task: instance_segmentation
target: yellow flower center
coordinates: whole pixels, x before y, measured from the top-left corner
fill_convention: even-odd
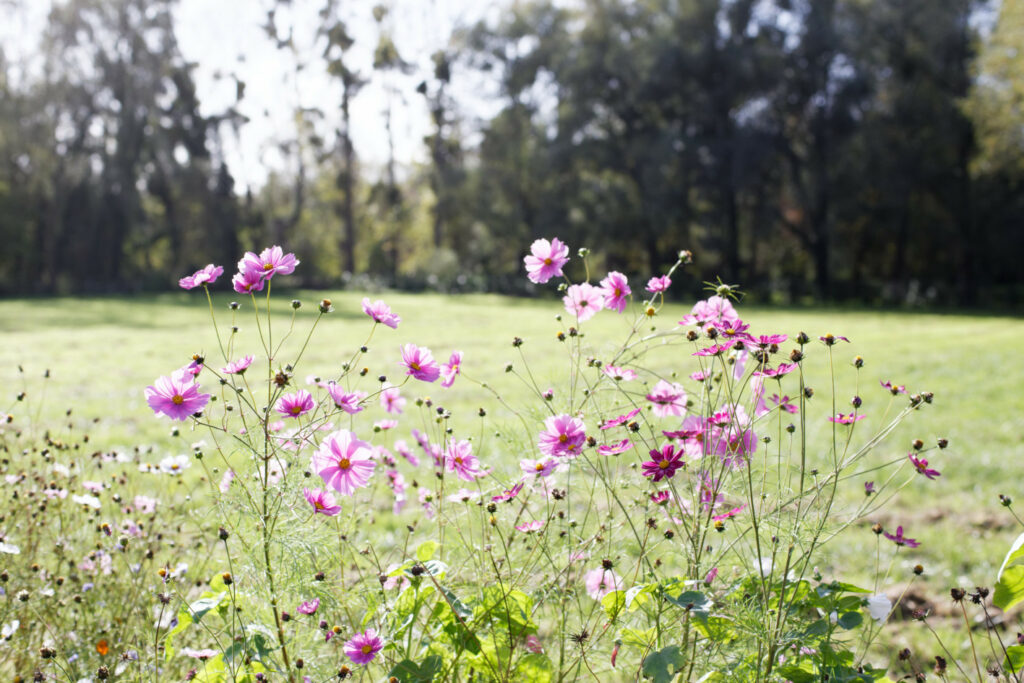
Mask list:
[[[351,464],[350,460],[347,458],[342,458],[338,463],[339,469],[346,470],[350,468]]]
[[[299,415],[302,411],[302,406],[300,405],[295,405],[290,408],[290,410],[291,414],[295,415]]]
[[[370,654],[372,651],[372,645],[368,644],[366,644],[361,647],[362,654]]]
[[[184,400],[183,396],[179,394],[175,394],[172,398],[172,402],[176,405],[182,405],[184,401]]]
[[[656,310],[653,306],[649,306],[646,310],[645,313],[648,317],[652,317],[656,314]]]
[[[272,270],[274,267],[272,263],[265,263],[263,266],[263,270],[266,271]]]
[[[414,370],[418,371],[422,368],[418,362],[412,362],[411,364],[410,362],[410,367]]]
[[[544,265],[551,265],[552,263],[552,259],[549,257],[544,259]]]
[[[668,460],[662,460],[659,464],[659,468],[663,470],[669,468],[670,464]]]
[[[315,501],[314,504],[315,509],[320,510],[321,510],[325,509],[323,504],[319,501]]]
[[[559,435],[559,442],[562,443],[566,443],[568,440],[568,436],[564,433]]]
[[[537,463],[535,466],[535,470],[539,472],[544,470],[546,466],[542,463]]]

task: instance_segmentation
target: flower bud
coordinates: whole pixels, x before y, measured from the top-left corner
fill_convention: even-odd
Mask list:
[[[300,300],[296,299],[295,299],[291,301],[291,307],[295,310],[296,310],[300,308],[302,304]]]

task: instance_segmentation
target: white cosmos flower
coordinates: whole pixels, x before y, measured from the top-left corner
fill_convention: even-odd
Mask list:
[[[870,616],[879,623],[883,623],[887,618],[892,609],[892,603],[886,595],[878,594],[874,594],[867,598],[867,606]]]

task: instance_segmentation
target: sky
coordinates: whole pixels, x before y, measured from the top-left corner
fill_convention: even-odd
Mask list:
[[[177,40],[185,60],[197,63],[194,75],[203,114],[221,113],[235,102],[235,76],[246,83],[245,97],[238,108],[249,120],[236,137],[225,128],[225,146],[229,166],[241,192],[261,186],[271,169],[289,172],[293,163],[279,153],[277,142],[295,137],[294,112],[297,106],[320,108],[326,115],[320,129],[329,139],[340,118],[341,89],[326,73],[320,45],[315,44],[319,12],[326,0],[296,0],[277,10],[277,25],[283,34],[294,31],[296,54],[276,49],[263,30],[268,10],[275,5],[271,0],[179,0],[175,11]],[[404,166],[427,159],[423,138],[432,127],[424,98],[414,90],[425,74],[432,73],[431,54],[446,45],[453,30],[499,16],[500,0],[339,0],[339,11],[356,43],[347,55],[350,66],[366,77],[372,75],[372,55],[379,32],[372,16],[373,5],[382,4],[390,9],[388,23],[404,60],[416,66],[412,76],[391,75],[396,159]],[[389,154],[382,115],[389,97],[380,77],[374,77],[351,104],[355,150],[365,170],[381,167]],[[52,0],[0,0],[0,42],[9,58],[32,65],[38,53],[38,43]],[[486,115],[487,100],[481,84],[458,78],[453,80],[453,95],[479,117]],[[294,78],[296,59],[308,65]]]

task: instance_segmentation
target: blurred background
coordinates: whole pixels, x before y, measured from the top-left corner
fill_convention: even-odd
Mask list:
[[[832,302],[1022,310],[1024,233],[1024,1],[1014,0],[395,0],[378,4],[368,0],[0,0],[0,295],[156,291],[174,288],[177,278],[211,261],[231,269],[243,251],[279,243],[303,260],[296,281],[306,287],[396,287],[410,290],[528,292],[521,259],[533,238],[550,235],[592,249],[598,270],[616,269],[645,279],[672,264],[680,247],[695,252],[697,280],[720,276],[770,303]]]

